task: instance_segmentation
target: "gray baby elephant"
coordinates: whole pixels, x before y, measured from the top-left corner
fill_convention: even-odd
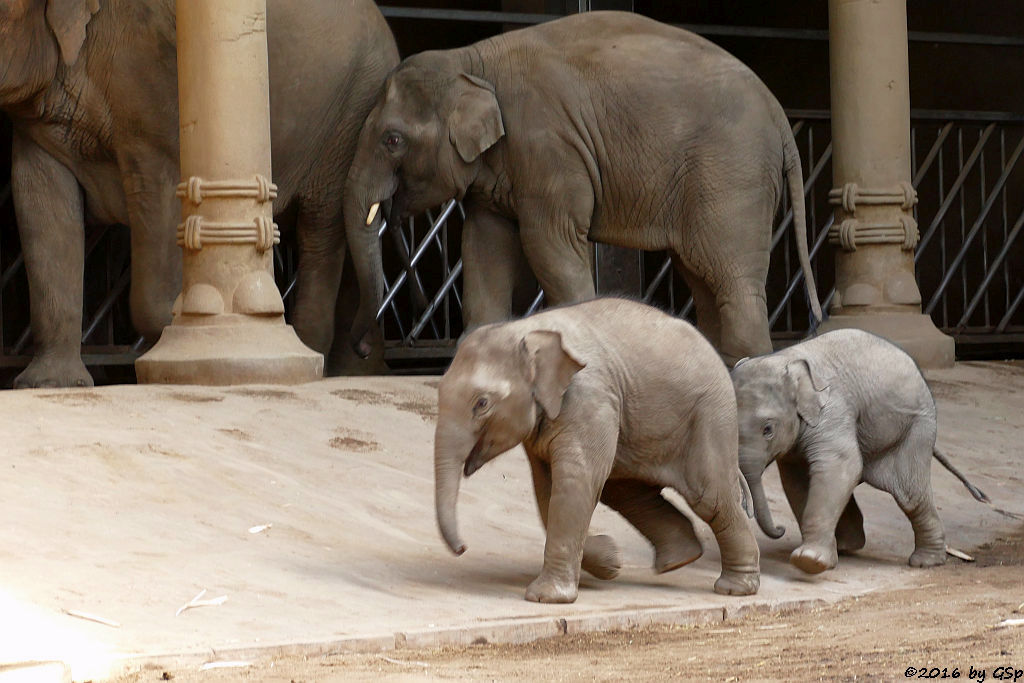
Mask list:
[[[543,602],[573,602],[576,598],[581,567],[599,578],[613,578],[619,569],[617,548],[608,536],[588,536],[588,528],[598,499],[619,512],[655,546],[655,571],[665,572],[692,562],[703,552],[690,520],[660,494],[665,486],[677,489],[698,516],[710,524],[721,550],[722,572],[714,587],[717,593],[746,595],[759,588],[759,550],[740,503],[735,400],[728,372],[712,347],[691,325],[645,305],[620,299],[599,299],[577,305],[554,309],[517,321],[484,326],[467,335],[439,386],[439,416],[435,438],[436,513],[441,533],[451,550],[459,555],[466,549],[457,531],[456,505],[461,476],[469,476],[490,460],[522,442],[530,463],[541,518],[547,530],[543,569],[526,591],[526,600]]]
[[[751,490],[756,520],[765,534],[778,539],[785,530],[774,525],[760,478],[767,465],[776,460],[785,493],[801,528],[802,544],[794,550],[789,561],[807,573],[818,573],[837,566],[837,550],[853,551],[864,547],[863,518],[852,493],[862,481],[891,494],[910,520],[915,536],[915,549],[909,559],[910,566],[927,567],[945,563],[944,531],[933,502],[930,474],[932,456],[962,481],[976,499],[989,503],[986,496],[976,488],[936,450],[936,407],[928,386],[913,360],[902,350],[880,337],[858,330],[833,331],[770,355],[741,360],[731,373],[738,401],[740,437],[740,467]]]

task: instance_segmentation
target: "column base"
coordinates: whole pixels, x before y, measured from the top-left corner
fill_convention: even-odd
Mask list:
[[[229,385],[253,383],[280,384],[298,384],[317,380],[323,376],[324,360],[322,354],[314,352],[301,342],[290,325],[286,325],[280,317],[267,320],[246,320],[246,316],[224,315],[224,324],[183,324],[177,322],[165,328],[158,343],[135,362],[137,381],[141,383],[216,385]]]
[[[818,327],[817,334],[822,334],[831,330],[853,328],[871,332],[896,344],[910,355],[920,367],[932,369],[953,367],[955,360],[955,343],[953,338],[941,333],[928,315],[911,313],[867,313],[854,315],[844,314],[833,315]]]

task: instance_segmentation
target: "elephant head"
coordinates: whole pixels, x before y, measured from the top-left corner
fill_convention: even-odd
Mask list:
[[[750,360],[741,360],[731,372],[737,399],[739,426],[739,465],[750,491],[756,520],[764,533],[773,538],[780,538],[785,532],[784,528],[775,526],[767,502],[762,481],[762,473],[775,458],[792,450],[804,428],[817,426],[830,391],[812,371],[810,363],[805,359],[794,360],[776,356],[769,356]]]
[[[529,438],[535,431],[542,415],[550,420],[556,419],[561,411],[563,397],[574,375],[585,366],[565,348],[560,332],[537,330],[519,336],[502,326],[487,326],[474,331],[464,341],[439,386],[439,417],[435,435],[435,502],[439,529],[449,548],[458,556],[466,549],[457,532],[456,509],[460,478],[470,476],[487,462]]]
[[[492,84],[465,71],[452,55],[441,52],[425,52],[404,61],[387,79],[376,104],[364,123],[346,186],[345,220],[348,240],[361,291],[360,313],[352,335],[362,356],[368,349],[363,340],[383,299],[381,253],[378,239],[380,206],[391,207],[386,218],[394,226],[402,215],[434,207],[452,198],[463,198],[482,166],[481,155],[504,135],[504,127]]]
[[[0,106],[13,106],[26,101],[49,85],[56,73],[60,62],[69,67],[76,62],[87,35],[87,27],[93,15],[100,9],[98,0],[1,0],[0,5],[0,64],[5,65],[0,80]]]

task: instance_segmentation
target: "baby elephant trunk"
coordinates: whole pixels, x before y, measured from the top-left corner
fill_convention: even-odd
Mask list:
[[[762,470],[755,473],[744,468],[743,473],[750,490],[755,518],[762,531],[771,538],[780,538],[785,532],[785,528],[775,526],[767,501],[762,482]]]
[[[438,526],[443,539],[454,554],[460,555],[467,550],[458,533],[457,514],[456,510],[460,483],[464,464],[472,448],[473,442],[471,438],[464,438],[455,431],[447,429],[440,422],[435,434],[435,503]]]

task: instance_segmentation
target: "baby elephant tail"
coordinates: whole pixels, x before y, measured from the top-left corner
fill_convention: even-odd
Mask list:
[[[981,490],[976,487],[957,469],[951,464],[947,457],[936,448],[933,452],[934,457],[949,471],[960,480],[976,500],[992,505],[990,500]]]

